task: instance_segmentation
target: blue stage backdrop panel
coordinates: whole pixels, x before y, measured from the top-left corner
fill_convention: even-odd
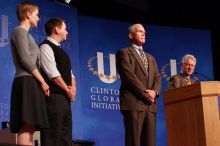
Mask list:
[[[16,18],[16,12],[15,14],[16,6],[19,1],[17,0],[13,0],[9,1],[0,1],[0,65],[1,63],[0,70],[0,123],[4,121],[9,121],[10,109],[10,103],[11,85],[13,80],[14,72],[14,67],[12,58],[11,54],[10,43],[10,36],[11,32],[18,22]]]
[[[123,23],[117,23],[113,21],[106,21],[90,17],[79,16],[79,39],[80,53],[81,87],[82,91],[81,96],[83,122],[84,132],[84,139],[95,141],[96,146],[122,146],[124,129],[123,131],[122,119],[121,115],[119,111],[119,88],[120,82],[116,73],[115,58],[115,53],[116,49],[120,48],[128,43],[126,39],[123,39],[125,34],[127,32]]]
[[[85,139],[96,141],[96,146],[124,146],[124,135],[123,120],[119,110],[119,93],[120,79],[117,72],[115,74],[115,54],[117,49],[125,47],[129,44],[128,37],[128,26],[131,24],[123,22],[84,16],[79,16],[79,32],[80,60],[82,99],[82,118],[84,130],[83,134]],[[158,67],[161,73],[162,79],[162,91],[167,90],[167,80],[170,76],[170,68],[176,68],[178,73],[180,71],[180,62],[183,55],[187,53],[193,54],[198,59],[196,70],[207,75],[212,79],[213,75],[210,32],[207,30],[191,29],[183,28],[167,27],[152,25],[144,25],[146,29],[147,40],[144,49],[155,57],[158,63]],[[157,128],[157,146],[167,146],[166,137],[166,130],[165,115],[162,94],[158,101]],[[170,66],[170,59],[175,59],[178,64],[175,66]],[[201,77],[197,77],[197,81],[206,80]]]

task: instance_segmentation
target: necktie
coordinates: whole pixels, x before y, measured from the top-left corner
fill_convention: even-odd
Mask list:
[[[191,81],[190,78],[185,78],[187,83],[187,85],[191,85]]]
[[[148,70],[148,61],[146,55],[141,47],[140,49],[139,47],[140,56],[144,65],[144,66],[146,70],[147,72]]]

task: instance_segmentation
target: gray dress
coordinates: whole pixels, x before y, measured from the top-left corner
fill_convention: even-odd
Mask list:
[[[35,69],[39,69],[39,63],[40,51],[38,46],[35,42],[33,38],[26,30],[21,27],[16,27],[13,31],[11,35],[11,43],[10,41],[11,46],[12,54],[15,67],[15,74],[12,87],[11,98],[10,121],[10,126],[11,132],[15,133],[19,132],[20,129],[23,123],[31,124],[36,126],[37,130],[41,130],[49,127],[47,116],[45,101],[45,97],[43,91],[40,86],[39,82],[32,76],[31,72]]]

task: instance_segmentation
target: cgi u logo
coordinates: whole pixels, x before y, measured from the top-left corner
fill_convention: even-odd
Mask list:
[[[112,83],[116,81],[116,62],[115,55],[113,54],[109,54],[110,68],[110,75],[105,75],[104,70],[104,62],[103,53],[99,52],[97,52],[97,61],[98,73],[100,80],[104,82],[105,83]]]
[[[0,33],[1,31],[0,42],[0,47],[4,47],[5,46],[9,43],[8,38],[8,16],[2,15],[1,16],[1,29]]]
[[[116,80],[120,78],[119,75],[116,74],[116,61],[115,54],[109,54],[109,57],[105,56],[104,57],[102,52],[97,52],[97,56],[95,57],[93,57],[89,59],[87,64],[89,69],[93,74],[94,75],[98,76],[101,81],[105,83],[114,83]],[[110,66],[109,70],[110,74],[108,75],[105,73],[104,60],[106,61],[108,59],[109,61],[109,68]],[[97,59],[96,62],[97,60],[97,70],[94,68],[92,64],[96,61],[94,60]]]

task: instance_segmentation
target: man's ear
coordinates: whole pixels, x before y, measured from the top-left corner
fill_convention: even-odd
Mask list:
[[[55,27],[55,29],[54,30],[57,35],[58,33],[59,35],[60,31],[59,27]]]
[[[132,39],[133,37],[132,33],[129,33],[128,37],[130,38],[128,39]]]
[[[181,63],[181,71],[183,68],[183,63]]]
[[[30,18],[32,14],[29,12],[28,13],[27,11],[26,16],[28,20]]]

